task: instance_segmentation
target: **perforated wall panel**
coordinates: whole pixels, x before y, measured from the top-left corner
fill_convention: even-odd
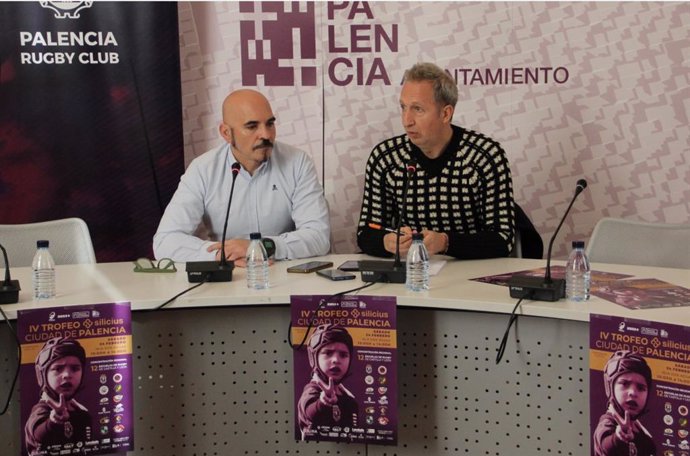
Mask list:
[[[495,366],[495,355],[509,316],[457,311],[399,308],[399,369],[400,394],[399,445],[393,448],[372,445],[296,442],[293,437],[293,402],[291,350],[286,343],[289,312],[287,306],[169,310],[153,313],[134,313],[135,447],[134,455],[146,456],[277,455],[379,455],[383,456],[454,455],[589,455],[587,323],[522,317],[512,332],[503,362]],[[19,427],[18,404],[15,396],[8,416],[0,417],[0,455],[19,455]],[[0,329],[0,396],[7,392],[15,364],[15,351],[7,328]]]

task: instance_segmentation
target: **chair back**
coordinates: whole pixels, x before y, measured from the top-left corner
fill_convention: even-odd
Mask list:
[[[542,238],[525,212],[517,203],[514,202],[516,227],[515,234],[515,245],[511,253],[510,257],[526,258],[541,259],[543,255],[543,243]]]
[[[596,225],[590,238],[587,250],[587,254],[591,262],[639,265],[657,267],[682,268],[690,268],[690,224],[660,224],[613,218],[602,218]]]
[[[18,267],[31,266],[36,250],[36,241],[45,239],[50,242],[49,248],[56,264],[67,264],[96,263],[96,259],[88,227],[82,218],[67,218],[56,220],[26,224],[0,225],[0,242],[7,251],[10,267]]]

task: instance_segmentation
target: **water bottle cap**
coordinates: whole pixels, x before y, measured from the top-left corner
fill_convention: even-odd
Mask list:
[[[412,240],[423,240],[424,237],[422,233],[417,232],[412,234]]]
[[[37,248],[48,248],[49,246],[49,241],[47,240],[38,240],[37,243]]]
[[[579,248],[583,249],[585,245],[584,241],[573,241],[572,243],[572,247],[575,248]]]
[[[261,233],[259,232],[255,232],[250,234],[250,240],[260,240],[262,237]]]

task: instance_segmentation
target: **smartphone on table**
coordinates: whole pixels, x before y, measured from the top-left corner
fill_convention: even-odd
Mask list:
[[[325,261],[312,261],[292,266],[287,268],[287,272],[292,273],[309,273],[332,267],[334,263]]]
[[[325,269],[317,271],[317,275],[328,278],[333,281],[350,280],[354,279],[356,276],[351,273],[337,269]]]
[[[348,260],[350,261],[346,261],[339,266],[338,269],[342,271],[359,271],[359,261],[353,260]]]

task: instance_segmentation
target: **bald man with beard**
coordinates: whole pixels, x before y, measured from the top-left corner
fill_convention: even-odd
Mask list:
[[[231,168],[234,163],[239,163],[240,170],[236,180],[230,212],[225,245],[226,258],[235,262],[235,266],[244,267],[250,232],[258,232],[275,243],[275,259],[293,259],[324,255],[330,251],[330,229],[327,205],[312,161],[307,154],[291,146],[276,141],[276,120],[269,102],[261,93],[250,89],[242,89],[230,93],[223,102],[223,119],[219,126],[219,132],[225,143],[203,154],[191,162],[165,211],[153,240],[155,258],[170,258],[177,262],[219,260],[221,253],[221,238],[233,178]],[[197,236],[203,226],[208,232],[207,239]]]

